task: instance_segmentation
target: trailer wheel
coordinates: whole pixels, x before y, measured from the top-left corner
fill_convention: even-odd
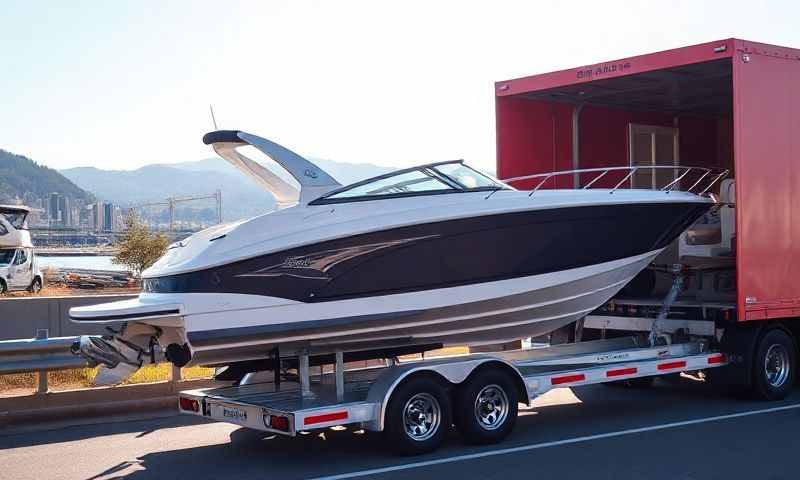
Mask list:
[[[754,377],[752,392],[756,398],[770,401],[783,399],[788,395],[794,383],[795,376],[796,354],[795,347],[791,337],[783,329],[775,328],[765,333],[757,345],[753,373]]]
[[[452,424],[450,400],[442,384],[433,378],[420,376],[411,378],[400,385],[392,394],[387,407],[384,432],[393,450],[404,455],[415,455],[430,452],[440,447],[444,441],[447,431]]]
[[[506,372],[495,370],[483,370],[476,373],[460,385],[456,393],[454,409],[454,416],[456,425],[463,437],[468,443],[477,444],[487,444],[498,443],[510,434],[516,422],[518,411],[518,391],[513,381]]]

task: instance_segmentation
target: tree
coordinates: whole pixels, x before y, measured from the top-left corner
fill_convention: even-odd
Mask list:
[[[152,233],[146,225],[138,220],[135,213],[131,211],[126,218],[125,222],[126,230],[122,240],[117,243],[118,251],[111,263],[124,265],[129,268],[136,278],[140,277],[142,271],[149,267],[159,259],[165,252],[168,246],[168,239],[162,234]]]

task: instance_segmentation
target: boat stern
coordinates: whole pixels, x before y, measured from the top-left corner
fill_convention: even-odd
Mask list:
[[[191,360],[192,352],[187,340],[182,312],[182,305],[177,303],[147,301],[139,298],[88,306],[70,308],[69,314],[71,322],[84,323],[104,324],[109,333],[102,336],[82,336],[72,345],[71,352],[86,359],[90,366],[101,366],[94,383],[100,385],[113,385],[123,382],[146,364],[157,364],[166,360],[180,367],[185,365]],[[120,328],[114,328],[121,322]]]

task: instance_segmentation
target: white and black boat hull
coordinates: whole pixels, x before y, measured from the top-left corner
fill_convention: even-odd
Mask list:
[[[470,345],[493,343],[545,334],[581,318],[609,300],[712,205],[699,197],[684,200],[641,193],[632,193],[630,201],[602,199],[603,204],[572,204],[567,206],[470,216],[372,231],[320,241],[189,272],[145,278],[144,293],[136,300],[72,309],[73,321],[108,322],[117,321],[154,326],[171,339],[158,338],[169,359],[178,364],[224,364],[265,358],[277,350],[283,359],[307,350],[312,355],[337,351],[353,352],[411,346]]]
[[[371,298],[373,312],[382,310],[379,305],[402,305],[401,310],[355,315],[347,313],[370,311],[366,301],[354,300],[330,302],[325,305],[330,317],[321,319],[315,316],[302,317],[300,309],[289,307],[275,307],[236,313],[236,318],[231,318],[229,312],[186,317],[188,339],[193,351],[192,363],[219,364],[264,358],[266,353],[279,346],[282,356],[292,356],[302,349],[321,354],[337,351],[355,351],[413,345],[475,345],[496,343],[545,334],[579,319],[606,302],[658,255],[658,250],[629,258],[563,271],[467,286]],[[191,327],[217,322],[229,326],[224,329],[200,329],[192,332]],[[275,323],[261,323],[257,326],[234,326],[253,324],[260,318],[275,318]],[[282,318],[294,318],[293,322],[278,322]]]

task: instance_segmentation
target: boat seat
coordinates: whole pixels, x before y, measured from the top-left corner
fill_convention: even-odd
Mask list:
[[[679,238],[679,257],[683,259],[689,257],[707,257],[732,256],[735,252],[735,236],[736,230],[735,217],[735,179],[724,179],[720,186],[720,201],[723,205],[719,209],[709,212],[702,217]]]

